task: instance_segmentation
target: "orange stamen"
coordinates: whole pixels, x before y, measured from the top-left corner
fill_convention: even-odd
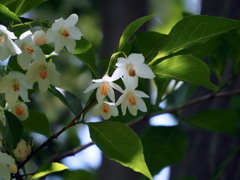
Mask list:
[[[132,64],[127,64],[126,69],[127,67],[128,74],[129,76],[134,77],[136,74],[135,70]]]
[[[130,95],[129,97],[128,95],[128,100],[131,106],[135,106],[136,104],[136,97],[132,95]]]
[[[109,84],[107,82],[103,82],[100,87],[100,92],[102,96],[107,96],[108,94],[109,88]]]
[[[28,45],[25,49],[26,52],[31,55],[32,53],[33,55],[34,51],[33,47],[29,46]]]
[[[23,115],[24,111],[24,108],[21,106],[17,106],[16,109],[16,114],[19,116]]]
[[[109,106],[110,105],[104,104],[102,108],[102,109],[104,113],[108,113],[110,109]]]
[[[39,74],[39,76],[42,77],[40,78],[44,80],[45,79],[48,77],[48,72],[46,68],[47,67],[44,67],[40,69]]]
[[[70,35],[71,34],[67,31],[69,30],[64,29],[61,31],[61,35],[65,37],[69,37]]]
[[[0,44],[3,44],[5,41],[3,37],[0,37]]]
[[[20,90],[20,84],[18,82],[14,82],[12,86],[14,91],[15,91],[15,92]]]

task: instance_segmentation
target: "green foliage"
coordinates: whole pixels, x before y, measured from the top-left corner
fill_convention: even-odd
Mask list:
[[[137,135],[128,127],[119,122],[115,122],[107,121],[108,122],[92,123],[88,123],[91,138],[96,145],[101,149],[107,158],[114,160],[125,166],[129,167],[134,170],[143,174],[150,179],[152,177],[145,162],[143,152],[141,141]]]
[[[207,110],[200,113],[194,116],[189,119],[188,120],[189,123],[197,127],[211,131],[222,132],[224,133],[237,134],[238,130],[238,116],[236,112],[230,110],[222,109],[216,109],[214,110]]]
[[[166,166],[168,166],[178,162],[182,160],[183,156],[185,153],[188,143],[187,137],[185,133],[181,130],[179,126],[170,127],[158,126],[156,127],[148,127],[145,131],[142,137],[142,141],[144,149],[145,158],[149,169],[152,175],[153,175],[157,174],[160,170]]]
[[[80,180],[80,179],[85,180],[97,180],[96,174],[95,176],[94,174],[84,170],[76,170],[72,171],[66,170],[65,172],[64,170],[63,176],[64,180],[70,180],[77,179],[75,180],[79,179]]]
[[[52,173],[62,171],[68,169],[67,167],[59,163],[55,163],[55,162],[53,163],[44,165],[40,167],[37,171],[31,178],[31,179],[35,179],[40,178]]]
[[[51,135],[50,132],[50,124],[48,119],[45,114],[42,113],[38,111],[34,110],[29,110],[29,117],[25,120],[21,122],[24,128],[25,128],[33,132],[39,133],[48,137]]]
[[[23,132],[23,128],[18,118],[13,114],[7,111],[5,111],[6,122],[6,126],[1,126],[1,129],[2,135],[8,148],[12,149],[11,150],[15,149],[19,141],[21,140]]]
[[[15,13],[10,10],[5,6],[1,4],[0,5],[0,19],[8,20],[12,20],[17,22],[21,22],[21,21]]]
[[[94,77],[96,78],[97,77],[96,68],[96,64],[95,55],[91,43],[84,38],[82,36],[81,40],[76,41],[76,47],[74,53],[73,51],[73,55],[74,55],[84,63],[85,63],[90,70],[93,76]]]
[[[210,79],[210,73],[208,68],[206,64],[197,58],[193,56],[185,55],[178,55],[180,56],[175,56],[165,60],[161,62],[155,66],[153,68],[154,73],[160,77],[161,78],[171,78],[196,84],[204,86],[212,90],[216,90],[218,89],[215,85],[211,83]]]
[[[123,47],[124,47],[127,42],[136,31],[145,23],[151,19],[154,15],[147,15],[149,16],[145,16],[138,19],[128,25],[125,29],[120,39],[119,44],[119,49],[117,50],[121,51]]]

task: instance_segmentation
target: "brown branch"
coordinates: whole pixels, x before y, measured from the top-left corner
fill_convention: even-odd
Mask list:
[[[168,109],[155,113],[145,116],[138,120],[129,123],[126,125],[130,126],[130,127],[140,123],[147,120],[151,117],[156,116],[154,115],[159,115],[167,113],[174,113],[178,111],[194,105],[197,104],[210,100],[217,98],[220,98],[235,95],[240,95],[240,90],[236,90],[234,91],[226,92],[215,94],[209,94],[196,99],[189,102],[185,104],[174,108]],[[54,161],[56,160],[59,161],[69,156],[72,156],[81,151],[89,147],[95,143],[91,142],[74,150],[62,155],[57,157],[52,160]]]
[[[32,157],[42,149],[47,146],[55,139],[65,131],[69,128],[75,125],[76,125],[76,121],[81,117],[84,112],[88,110],[88,108],[97,100],[92,100],[89,104],[85,106],[86,107],[81,110],[83,111],[81,111],[74,117],[72,121],[70,121],[68,125],[67,125],[57,132],[50,137],[44,142],[28,156],[27,159],[18,165],[18,169],[22,168]]]

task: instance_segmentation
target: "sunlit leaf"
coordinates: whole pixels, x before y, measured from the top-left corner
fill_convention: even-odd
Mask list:
[[[96,62],[94,53],[93,48],[90,42],[86,40],[86,39],[82,37],[81,40],[76,41],[76,47],[74,52],[73,53],[74,55],[84,63],[87,65],[94,77],[97,77],[96,68]]]
[[[151,19],[154,15],[147,15],[149,16],[145,16],[138,19],[128,25],[124,31],[120,39],[119,46],[119,51],[121,51],[121,50],[127,42],[136,31],[145,23]]]
[[[185,55],[178,55],[180,56],[175,56],[168,59],[164,60],[155,66],[153,68],[154,73],[161,78],[170,78],[188,82],[199,85],[204,86],[212,90],[216,90],[218,89],[215,85],[211,83],[210,78],[210,73],[208,67],[204,62],[193,56]]]
[[[224,18],[211,16],[201,15],[196,15],[194,16],[188,16],[184,18],[180,21],[172,28],[165,46],[159,53],[157,57],[153,60],[153,62],[162,57],[166,56],[170,53],[175,51],[189,46],[194,44],[195,43],[203,42],[218,35],[222,34],[233,29],[238,28],[240,27],[240,21]]]
[[[143,174],[150,179],[152,177],[145,162],[143,152],[141,141],[137,135],[128,127],[121,123],[117,122],[105,121],[107,122],[92,123],[88,123],[91,138],[96,145],[102,150],[106,157],[132,169]]]
[[[67,167],[62,164],[58,163],[50,163],[52,164],[47,164],[40,167],[37,171],[32,177],[31,179],[36,179],[47,175],[52,173],[62,171],[69,168],[67,168]]]
[[[15,13],[10,10],[5,6],[1,4],[0,5],[0,19],[8,20],[12,20],[17,22],[21,22],[21,21],[17,15]]]
[[[157,126],[159,127],[149,127],[144,133],[142,139],[142,141],[144,149],[145,158],[150,171],[152,175],[153,175],[159,172],[163,167],[168,166],[180,161],[183,157],[185,153],[188,143],[186,134],[180,130],[179,126],[169,127]]]
[[[50,136],[50,124],[48,119],[45,114],[42,113],[38,111],[34,110],[29,110],[29,116],[26,120],[22,121],[21,122],[24,127],[29,130],[35,132],[42,134],[48,137]]]
[[[192,117],[188,120],[190,124],[191,124],[197,127],[211,131],[215,131],[220,132],[235,134],[238,132],[238,116],[236,112],[229,110],[221,109],[217,109],[219,110],[210,110],[202,112]]]

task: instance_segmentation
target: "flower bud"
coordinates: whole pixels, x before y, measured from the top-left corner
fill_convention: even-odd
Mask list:
[[[16,158],[18,161],[23,162],[31,152],[31,146],[29,144],[28,145],[24,139],[21,139],[19,143],[17,145],[16,149],[13,150],[13,153]]]
[[[9,164],[9,169],[12,174],[16,174],[18,170],[16,165],[15,164],[11,164],[10,166]]]

